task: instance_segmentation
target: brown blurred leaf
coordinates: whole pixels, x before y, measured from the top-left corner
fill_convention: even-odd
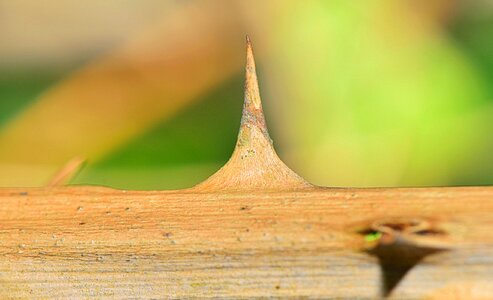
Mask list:
[[[126,141],[134,137],[198,99],[199,95],[212,88],[231,76],[241,68],[242,62],[243,37],[238,34],[242,25],[234,12],[234,7],[226,3],[216,4],[194,1],[194,5],[183,4],[161,23],[131,41],[122,48],[92,63],[43,95],[38,101],[5,127],[0,134],[0,185],[42,185],[54,170],[70,158],[79,155],[87,158],[89,162],[97,160]],[[39,172],[34,172],[33,168],[38,168]]]

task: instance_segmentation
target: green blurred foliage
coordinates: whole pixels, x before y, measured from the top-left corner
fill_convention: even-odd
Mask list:
[[[471,168],[471,163],[481,150],[491,146],[491,141],[480,132],[486,126],[491,126],[491,112],[486,85],[492,79],[483,77],[441,29],[431,21],[418,19],[402,7],[403,1],[368,1],[364,2],[338,1],[312,1],[310,5],[298,4],[286,8],[271,35],[276,38],[275,49],[288,49],[275,58],[277,64],[285,67],[272,77],[277,81],[273,86],[283,90],[276,93],[289,95],[281,101],[289,106],[284,123],[289,127],[287,140],[291,149],[288,157],[306,178],[321,185],[355,185],[365,186],[394,185],[443,185],[451,183],[453,176]],[[297,84],[282,85],[279,81]]]
[[[102,184],[120,188],[135,189],[185,188],[206,178],[226,162],[234,147],[241,113],[243,94],[242,95],[243,77],[239,76],[206,95],[198,102],[176,115],[173,119],[163,122],[153,129],[112,153],[102,160],[85,168],[75,182],[79,183],[98,182]]]
[[[61,72],[43,69],[33,70],[10,70],[0,70],[0,127],[14,117],[25,107],[31,103],[46,89],[58,81],[63,76]]]
[[[260,79],[269,125],[281,157],[299,173],[315,184],[328,185],[374,186],[491,184],[493,180],[493,137],[488,133],[493,127],[493,9],[489,4],[473,5],[461,0],[452,17],[446,21],[427,16],[416,16],[411,1],[319,1],[253,2],[246,27],[260,37],[260,49],[270,53],[260,60]],[[241,112],[242,92],[242,75],[238,75],[209,92],[192,105],[95,162],[90,162],[74,182],[78,184],[101,184],[120,188],[141,189],[181,188],[190,186],[209,176],[228,159],[234,145]],[[0,126],[4,126],[46,89],[71,72],[60,74],[49,69],[12,72],[0,69]]]

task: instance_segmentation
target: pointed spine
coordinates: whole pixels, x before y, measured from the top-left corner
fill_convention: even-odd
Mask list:
[[[217,172],[205,181],[196,186],[191,190],[203,192],[234,191],[278,191],[304,189],[312,186],[286,166],[278,157],[272,145],[272,141],[269,136],[263,112],[259,90],[252,44],[247,35],[246,42],[246,63],[244,103],[241,122],[237,143],[230,160]]]

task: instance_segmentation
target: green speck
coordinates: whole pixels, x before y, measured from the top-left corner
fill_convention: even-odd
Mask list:
[[[376,241],[380,239],[382,235],[381,232],[373,232],[369,233],[364,236],[364,240],[367,242],[371,242]]]

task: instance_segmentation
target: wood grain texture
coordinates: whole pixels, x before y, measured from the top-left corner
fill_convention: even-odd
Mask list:
[[[493,280],[493,221],[491,215],[493,208],[493,188],[372,189],[333,189],[315,188],[309,191],[281,193],[196,193],[188,191],[153,192],[122,191],[93,187],[57,187],[48,189],[3,189],[0,193],[0,288],[3,297],[100,297],[130,298],[204,297],[301,296],[320,297],[371,298],[379,296],[380,282],[378,263],[375,258],[362,251],[365,241],[355,230],[377,220],[392,217],[417,218],[435,221],[450,229],[446,235],[452,250],[427,257],[410,272],[393,294],[398,298],[415,298],[427,295],[436,289],[465,281],[486,282]]]
[[[208,180],[190,189],[174,191],[128,191],[86,186],[0,189],[0,298],[22,299],[43,298],[146,298],[257,298],[267,297],[373,299],[388,295],[397,299],[450,299],[457,296],[463,299],[492,299],[493,292],[489,285],[493,278],[493,187],[439,188],[357,189],[315,187],[305,181],[291,170],[277,157],[267,132],[261,106],[251,45],[248,40],[244,112],[237,145],[229,162]],[[62,170],[59,182],[70,176],[71,167]]]

